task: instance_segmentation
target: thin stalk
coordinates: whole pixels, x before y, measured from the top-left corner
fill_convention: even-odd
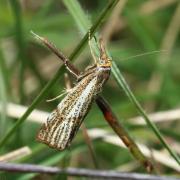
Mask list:
[[[6,77],[7,71],[6,74],[4,70],[3,72],[4,62],[3,63],[4,59],[2,58],[1,60],[1,55],[2,55],[0,51],[0,98],[2,109],[2,113],[0,113],[0,136],[2,136],[6,130],[7,126],[7,120],[6,122],[7,118],[6,114],[7,98],[7,87],[6,80],[5,75]]]
[[[86,27],[88,31],[89,30],[92,38],[93,36],[98,28],[99,28],[104,21],[108,16],[112,10],[116,5],[119,1],[120,0],[114,0],[110,1],[108,5],[107,4],[106,8],[103,9],[99,17],[95,22],[94,25],[92,25],[90,29],[88,26]],[[78,45],[72,54],[71,57],[76,58],[76,55],[78,54],[75,53],[77,49],[78,50],[81,52],[81,51],[84,46],[82,46],[82,44],[87,42],[88,41],[89,33],[89,32],[85,34],[84,35],[84,36],[82,40],[80,40],[84,43]],[[69,2],[74,2],[71,0],[67,1],[67,0],[62,1],[65,3],[67,2],[71,3]],[[83,16],[85,17],[84,13]]]
[[[173,177],[159,176],[143,174],[133,173],[123,173],[118,171],[106,170],[94,170],[90,169],[74,168],[68,168],[64,169],[57,167],[52,167],[40,165],[28,164],[23,164],[5,163],[0,163],[0,170],[6,171],[9,172],[19,172],[38,173],[57,174],[65,174],[69,176],[76,177],[81,177],[101,179],[112,179],[131,180],[170,180],[168,179],[175,180],[179,180],[179,178]],[[28,179],[33,177],[28,175],[18,179]],[[56,156],[58,157],[55,156],[56,159],[59,158],[60,155]]]
[[[112,111],[109,105],[105,100],[105,99],[100,96],[97,97],[96,102],[103,113],[105,118],[109,124],[115,132],[120,138],[132,154],[145,168],[147,171],[148,172],[152,172],[152,171],[154,168],[151,162],[146,158],[137,145],[131,137],[126,129],[123,125],[123,124],[118,121],[118,119]]]
[[[104,98],[98,96],[96,102],[103,113],[106,120],[108,122],[115,132],[122,140],[129,149],[132,154],[136,159],[140,161],[140,162],[147,170],[149,172],[153,169],[151,164],[146,158],[143,154],[130,136],[128,132],[124,127],[118,120],[116,116],[115,116],[107,102],[104,99]],[[65,0],[63,1],[66,6],[76,22],[76,23],[82,34],[83,34],[88,31],[88,28],[90,24],[91,24],[89,19],[86,16],[86,15],[78,2],[74,0]],[[98,51],[97,44],[93,43],[93,48],[97,51]],[[116,1],[116,5],[118,2],[120,1]]]
[[[163,145],[168,151],[171,155],[177,162],[179,165],[180,163],[180,161],[178,157],[168,145],[163,138],[160,132],[154,123],[152,123],[145,112],[140,104],[137,100],[128,86],[128,85],[122,75],[115,62],[113,60],[112,73],[116,80],[118,85],[122,88],[127,95],[128,97],[133,103],[137,109],[138,111],[144,119],[149,127],[150,127],[160,141]],[[87,32],[89,24],[91,24],[89,20],[83,10],[80,6],[77,1],[73,0],[65,0],[63,1],[67,7],[69,11],[72,15],[76,22],[80,30],[82,30],[81,33]],[[151,47],[154,47],[153,41],[151,44],[152,44]],[[94,46],[97,50],[97,46],[94,45]],[[149,40],[146,34],[147,40],[151,41]],[[114,3],[118,3],[118,0],[117,2]]]
[[[156,135],[157,137],[163,145],[168,151],[171,155],[176,161],[179,165],[180,163],[180,162],[179,158],[175,152],[171,149],[162,136],[160,132],[154,123],[150,121],[150,120],[140,104],[137,100],[136,98],[130,89],[124,78],[121,73],[119,69],[115,63],[116,62],[113,62],[113,66],[112,71],[116,81],[117,81],[119,86],[123,88],[124,91],[128,97],[134,105],[139,113],[140,113],[142,117],[143,117],[147,124],[153,131]]]
[[[90,155],[92,159],[92,161],[94,165],[95,168],[98,169],[99,169],[99,165],[96,154],[94,150],[93,144],[91,138],[90,138],[88,133],[87,130],[87,129],[84,123],[83,122],[81,126],[83,134],[83,135],[89,151]]]
[[[29,57],[26,52],[26,47],[27,43],[24,37],[24,33],[23,18],[21,10],[20,3],[16,0],[10,0],[11,5],[15,20],[15,32],[16,42],[18,49],[18,55],[17,57],[19,61],[19,89],[20,101],[21,103],[24,102],[25,97],[24,80],[24,72],[28,64],[29,69],[34,73],[34,74],[37,78],[39,82],[39,83],[42,87],[45,83],[45,82],[42,76],[37,69],[34,63]]]
[[[19,88],[20,102],[23,102],[25,98],[24,85],[24,78],[25,62],[25,44],[23,34],[23,28],[22,21],[21,8],[19,2],[16,0],[10,0],[11,7],[12,9],[12,13],[14,14],[15,22],[15,33],[16,41],[18,48],[18,55],[17,57],[20,62],[19,79]]]

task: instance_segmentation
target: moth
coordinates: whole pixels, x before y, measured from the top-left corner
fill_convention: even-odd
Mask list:
[[[89,111],[92,104],[96,97],[101,91],[105,83],[108,79],[110,75],[111,67],[111,60],[108,56],[105,49],[105,48],[101,38],[99,41],[99,48],[100,54],[97,60],[93,53],[92,55],[95,60],[95,65],[89,67],[82,73],[77,77],[77,83],[64,98],[58,105],[56,109],[51,113],[39,131],[37,136],[37,140],[48,145],[50,147],[54,148],[58,150],[63,150],[69,146],[72,140],[76,134],[81,125],[81,124]],[[65,63],[66,67],[70,69],[69,67],[69,63]],[[92,53],[91,46],[90,48]]]

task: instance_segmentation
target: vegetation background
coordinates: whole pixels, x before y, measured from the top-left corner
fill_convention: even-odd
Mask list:
[[[180,21],[180,0],[133,0],[135,1],[121,0],[109,14],[98,29],[98,33],[102,36],[113,59],[122,73],[132,91],[147,114],[154,113],[159,116],[149,116],[151,121],[155,123],[168,144],[176,153],[180,154],[179,132],[180,124],[179,120],[180,116],[180,60],[180,43],[179,39]],[[85,12],[89,20],[94,24],[96,20],[109,1],[87,1],[65,1],[41,0],[37,1],[29,0],[10,0],[0,2],[0,38],[0,136],[3,140],[9,129],[13,127],[24,111],[21,106],[28,107],[48,82],[52,80],[55,74],[62,65],[56,56],[35,39],[30,32],[31,30],[51,41],[68,57],[80,42],[84,34],[82,26],[83,18],[81,10]],[[56,107],[60,100],[47,103],[46,100],[55,97],[65,89],[64,70],[56,83],[45,93],[40,103],[32,108],[40,111],[29,118],[11,134],[11,138],[3,144],[0,150],[0,161],[5,161],[64,167],[77,167],[116,170],[124,172],[146,172],[144,168],[133,158],[130,152],[119,143],[119,139],[105,120],[101,112],[95,103],[84,121],[92,140],[94,156],[90,151],[81,129],[78,133],[69,149],[61,152],[52,149],[39,143],[35,139],[42,119],[45,112],[50,112]],[[102,93],[121,122],[136,142],[144,145],[152,154],[142,151],[154,163],[157,173],[165,175],[177,175],[180,168],[173,158],[165,149],[152,130],[146,125],[142,119],[133,117],[139,116],[137,109],[117,83],[115,78],[111,76]],[[94,64],[88,45],[73,62],[82,72],[90,64]],[[60,178],[56,176],[21,173],[0,173],[0,179],[11,179],[46,178]],[[7,158],[7,154],[17,149],[19,153]],[[72,10],[74,3],[79,9]],[[22,153],[19,148],[26,147]],[[74,13],[80,16],[79,20]],[[72,81],[76,80],[71,76]]]

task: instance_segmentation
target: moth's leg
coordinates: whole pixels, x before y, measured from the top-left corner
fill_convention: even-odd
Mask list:
[[[90,49],[90,51],[95,62],[95,64],[97,64],[97,60],[98,61],[93,51],[91,43],[91,37],[90,30],[88,32],[89,34],[88,38],[88,42]]]
[[[70,73],[77,77],[78,77],[79,73],[77,69],[72,65],[67,57],[63,55],[63,53],[58,50],[55,45],[47,40],[47,39],[40,36],[31,31],[31,32],[35,37],[36,38],[39,40],[47,47],[57,56],[61,59],[66,67]]]
[[[51,102],[67,94],[72,90],[70,89],[66,89],[62,91],[62,93],[54,98],[46,100],[46,102]]]
[[[65,78],[65,82],[66,88],[63,90],[61,94],[54,98],[53,98],[45,101],[49,102],[53,101],[71,92],[72,88],[71,89],[72,86],[70,81],[68,77],[68,75],[66,72],[64,76]]]

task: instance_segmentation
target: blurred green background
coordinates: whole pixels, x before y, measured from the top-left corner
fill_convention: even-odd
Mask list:
[[[135,95],[147,113],[155,113],[161,111],[169,111],[174,109],[178,109],[180,105],[180,43],[179,38],[180,20],[180,5],[179,0],[132,0],[123,0],[118,3],[109,16],[101,25],[98,32],[107,44],[108,51],[118,66]],[[8,1],[1,1],[0,6],[0,103],[1,107],[0,118],[0,137],[4,136],[9,128],[13,125],[20,116],[15,108],[10,112],[6,111],[9,103],[12,103],[28,107],[62,64],[53,53],[48,50],[41,43],[37,42],[30,32],[31,30],[53,42],[66,56],[69,56],[82,38],[82,31],[78,27],[77,22],[73,18],[67,7],[68,1],[38,0],[40,1],[28,0],[10,0]],[[79,131],[70,148],[62,152],[59,152],[39,143],[34,139],[41,125],[28,119],[18,129],[6,144],[1,149],[1,156],[25,146],[28,146],[31,150],[31,154],[11,161],[21,163],[29,163],[47,165],[56,165],[62,167],[73,167],[94,168],[93,161],[86,144],[81,130]],[[156,150],[172,159],[164,149],[152,131],[145,125],[140,125],[130,119],[138,115],[136,109],[122,90],[118,86],[112,75],[104,88],[102,93],[117,116],[125,126],[134,140],[145,145],[151,150]],[[146,172],[141,165],[136,162],[128,150],[111,143],[106,142],[103,138],[97,138],[92,141],[97,162],[100,169],[117,169],[120,171],[127,171]],[[180,155],[179,132],[180,125],[178,113],[175,118],[173,115],[169,114],[161,118],[161,121],[157,125],[167,142],[176,153]],[[111,135],[116,135],[104,119],[101,112],[95,103],[84,122],[87,128],[91,130],[95,128],[107,130]],[[47,103],[46,100],[55,97],[61,93],[65,89],[64,77],[60,76],[58,81],[49,91],[47,95],[35,109],[50,112],[56,107],[60,100]],[[83,0],[79,1],[82,8],[90,20],[94,23],[101,12],[109,1],[93,1]],[[89,65],[94,63],[88,46],[87,46],[73,63],[82,71]],[[168,161],[163,163],[159,161],[152,154],[152,161],[154,161],[158,173],[168,175],[176,175],[179,167],[176,163],[174,168],[168,165]],[[13,177],[19,179],[24,179],[33,177],[42,178],[58,178],[55,176],[15,173]],[[1,173],[0,177],[10,179],[13,174]],[[71,78],[75,83],[75,78]]]

